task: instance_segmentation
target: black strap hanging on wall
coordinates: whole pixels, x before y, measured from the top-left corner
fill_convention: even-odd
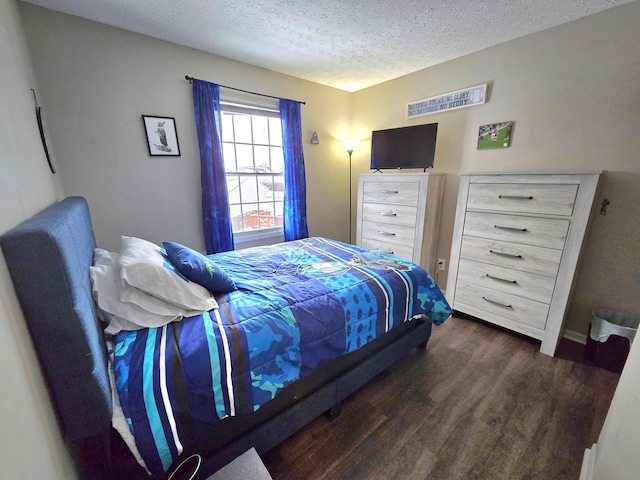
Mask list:
[[[54,175],[57,172],[53,164],[49,151],[46,140],[43,121],[41,108],[38,103],[35,90],[31,89],[34,99],[36,116],[40,134],[41,140],[48,164],[51,171]]]
[[[223,85],[218,85],[221,87],[250,94],[279,100],[281,98],[279,97],[273,96],[271,95],[254,92],[233,87],[231,87]],[[191,83],[194,78],[190,76],[186,75],[185,74],[185,79]],[[307,105],[305,101],[300,101],[294,100],[303,105]]]

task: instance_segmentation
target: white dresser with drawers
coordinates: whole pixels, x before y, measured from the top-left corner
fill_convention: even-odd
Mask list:
[[[437,247],[445,174],[423,173],[375,173],[359,175],[358,190],[356,237],[356,244],[367,248],[389,252],[418,264],[435,277]]]
[[[582,174],[464,174],[460,176],[459,192],[446,291],[447,298],[454,309],[542,341],[540,352],[553,356],[556,350],[569,304],[577,266],[591,215],[601,173]]]

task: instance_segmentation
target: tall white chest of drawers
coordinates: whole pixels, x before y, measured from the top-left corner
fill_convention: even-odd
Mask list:
[[[580,255],[592,211],[601,173],[583,174],[461,174],[446,294],[453,309],[541,340],[541,353],[553,356],[556,350],[570,298]]]
[[[420,265],[432,275],[435,275],[439,226],[445,175],[430,173],[407,173],[363,174],[359,175],[357,212],[356,241],[357,245],[376,250],[386,251]]]

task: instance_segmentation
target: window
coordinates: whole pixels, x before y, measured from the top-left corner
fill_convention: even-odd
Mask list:
[[[284,180],[284,162],[282,144],[282,131],[279,111],[221,102],[222,118],[222,135],[223,153],[233,233],[261,231],[272,229],[283,230]]]

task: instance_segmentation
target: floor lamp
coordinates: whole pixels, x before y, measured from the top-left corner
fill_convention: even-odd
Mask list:
[[[354,150],[358,147],[360,143],[360,139],[346,139],[341,142],[343,146],[349,155],[349,243],[352,243],[352,154]]]

